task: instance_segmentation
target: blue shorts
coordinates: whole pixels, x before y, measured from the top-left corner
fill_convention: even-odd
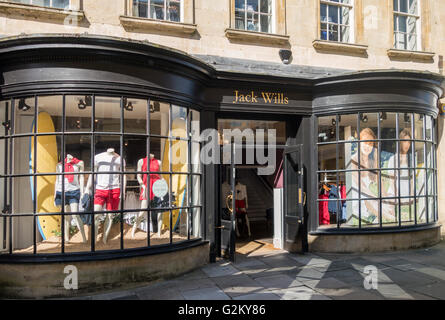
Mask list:
[[[65,194],[65,205],[69,205],[75,203],[77,203],[77,205],[80,201],[80,189],[78,190],[70,191],[66,191]],[[55,203],[56,206],[61,206],[62,204],[62,193],[60,192],[56,192]]]

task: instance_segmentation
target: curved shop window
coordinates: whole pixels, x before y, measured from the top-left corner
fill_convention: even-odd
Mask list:
[[[432,223],[437,220],[436,142],[435,121],[430,115],[414,113],[379,112],[375,113],[343,114],[319,117],[318,122],[318,216],[319,228],[357,228],[362,229],[371,228],[400,227]]]
[[[3,124],[0,145],[2,156],[0,160],[0,204],[3,210],[0,221],[0,250],[4,253],[27,254],[67,253],[140,248],[171,244],[201,237],[202,226],[201,181],[199,130],[200,115],[198,111],[164,102],[127,97],[53,95],[13,99],[0,104],[0,119]]]

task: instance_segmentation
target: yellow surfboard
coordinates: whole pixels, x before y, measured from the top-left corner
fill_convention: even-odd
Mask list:
[[[58,162],[58,153],[56,135],[50,135],[48,136],[37,136],[36,169],[36,173],[50,173],[54,172]],[[61,212],[54,204],[54,189],[56,181],[56,176],[36,176],[36,187],[31,176],[31,187],[32,197],[34,197],[34,188],[36,188],[36,198],[37,196],[36,209],[36,213],[44,213]],[[61,220],[60,216],[39,216],[37,220],[40,233],[44,240],[56,235],[60,234],[61,226]],[[37,133],[44,133],[55,132],[54,124],[50,115],[46,112],[39,112],[37,122]],[[30,136],[30,172],[32,173],[34,169],[34,138]],[[35,121],[33,124],[33,130],[34,132]]]
[[[171,153],[172,159],[170,159],[170,142],[168,139],[165,144],[162,162],[162,171],[166,172],[170,171],[169,165],[172,161],[172,172],[182,172],[186,173],[188,170],[187,163],[188,155],[187,157],[188,146],[187,141],[179,140],[171,141]],[[172,186],[169,185],[169,190],[175,194],[176,198],[172,206],[180,207],[185,206],[186,200],[187,174],[172,174]],[[186,120],[177,118],[172,122],[172,135],[176,137],[187,138],[186,125]],[[185,214],[183,209],[172,210],[172,223],[174,228],[176,228],[181,214]],[[163,217],[163,226],[170,228],[170,224],[169,215],[165,214]],[[170,180],[168,175],[163,175],[163,177],[168,184],[170,184]]]

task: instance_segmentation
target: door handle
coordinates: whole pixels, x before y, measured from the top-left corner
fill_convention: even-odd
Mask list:
[[[306,192],[303,192],[303,206],[307,205],[306,204],[306,201],[307,197]]]

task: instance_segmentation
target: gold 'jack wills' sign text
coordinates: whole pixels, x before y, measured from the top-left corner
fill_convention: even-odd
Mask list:
[[[234,90],[235,95],[233,103],[258,103],[263,102],[266,104],[279,104],[286,105],[289,103],[289,99],[283,93],[275,92],[269,92],[263,91],[257,95],[253,90],[249,93],[245,94],[241,94],[238,90]]]

